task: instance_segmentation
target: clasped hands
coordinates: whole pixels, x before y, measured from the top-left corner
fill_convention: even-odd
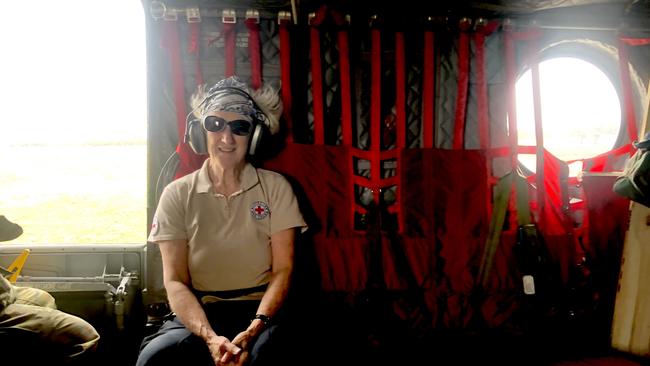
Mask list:
[[[211,338],[206,342],[216,366],[241,366],[246,365],[249,355],[249,351],[248,347],[252,340],[252,335],[249,330],[245,330],[237,335],[231,342],[228,338],[221,336],[216,336]]]

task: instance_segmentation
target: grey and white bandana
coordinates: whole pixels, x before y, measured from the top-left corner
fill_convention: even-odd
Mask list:
[[[251,117],[255,121],[266,122],[266,116],[251,97],[251,92],[247,85],[234,75],[220,81],[210,88],[203,109],[204,115],[210,112],[217,111],[222,111],[233,112]]]

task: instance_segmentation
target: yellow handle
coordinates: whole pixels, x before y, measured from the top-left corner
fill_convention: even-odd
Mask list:
[[[8,268],[9,272],[10,271],[14,273],[9,277],[9,283],[15,283],[30,253],[30,249],[24,249],[20,255],[12,262]]]

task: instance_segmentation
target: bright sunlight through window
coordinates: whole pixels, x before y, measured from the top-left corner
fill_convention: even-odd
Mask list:
[[[103,2],[82,0],[53,1],[37,0],[33,1],[14,1],[3,3],[3,19],[0,25],[3,53],[0,63],[0,167],[0,214],[23,227],[23,235],[8,243],[85,243],[144,243],[146,239],[146,81],[144,13],[140,1]]]
[[[588,62],[580,59],[563,57],[546,60],[539,64],[543,134],[544,145],[552,154],[565,161],[592,157],[610,150],[614,147],[621,125],[621,112],[619,98],[615,88],[609,79],[599,68]],[[519,79],[516,84],[516,108],[519,145],[536,146],[532,82],[532,73],[529,69]],[[525,167],[534,172],[536,159],[534,155],[519,155],[520,160]],[[573,164],[570,175],[575,176],[580,166]]]

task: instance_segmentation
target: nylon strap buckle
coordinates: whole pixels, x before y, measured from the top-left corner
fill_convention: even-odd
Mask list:
[[[186,19],[188,23],[199,23],[201,22],[201,18],[200,11],[198,7],[192,7],[186,9]]]
[[[284,23],[290,23],[291,21],[291,13],[288,11],[280,11],[278,14],[278,24],[280,25]]]
[[[224,9],[222,12],[222,22],[225,23],[232,24],[236,23],[236,11],[233,9]]]
[[[255,9],[247,9],[245,15],[247,21],[251,21],[255,23],[255,24],[259,24],[260,20],[260,18],[259,11]]]

